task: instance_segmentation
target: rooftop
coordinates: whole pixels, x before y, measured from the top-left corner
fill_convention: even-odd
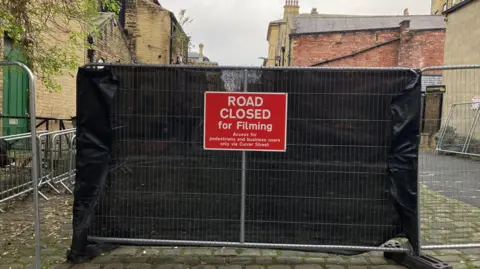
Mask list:
[[[446,25],[443,15],[418,15],[396,16],[366,16],[336,15],[332,16],[321,14],[316,15],[302,14],[295,17],[294,20],[296,30],[296,34],[319,33],[325,32],[352,31],[378,29],[398,28],[401,22],[406,20],[410,20],[410,29],[415,30],[440,29],[445,29]]]

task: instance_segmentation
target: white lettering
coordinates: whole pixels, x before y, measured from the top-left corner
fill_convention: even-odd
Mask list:
[[[255,119],[259,120],[260,119],[267,120],[271,118],[271,111],[267,109],[246,109],[248,110],[240,109],[236,110],[224,108],[220,110],[220,116],[224,119]]]
[[[235,97],[237,96],[228,96],[228,106],[241,106],[239,107],[252,106],[259,107],[263,105],[264,102],[262,97],[249,97],[245,98],[244,96]]]
[[[241,106],[242,107],[246,105],[247,99],[246,101],[245,97],[241,96],[237,98],[237,102],[238,106]]]
[[[229,118],[229,114],[228,116],[229,110],[225,108],[226,109],[222,109],[220,112],[220,116],[224,119],[225,119]]]

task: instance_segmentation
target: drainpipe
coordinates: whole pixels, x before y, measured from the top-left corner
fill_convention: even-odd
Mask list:
[[[169,64],[172,64],[173,62],[173,44],[174,34],[174,30],[175,24],[174,26],[175,19],[173,13],[170,12],[170,16],[171,20],[170,19],[171,27],[170,32],[171,30],[170,39],[170,60]]]

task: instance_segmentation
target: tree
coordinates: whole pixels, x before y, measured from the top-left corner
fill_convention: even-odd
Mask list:
[[[184,41],[188,42],[188,50],[190,51],[194,46],[192,42],[191,41],[191,36],[189,35],[188,34],[186,30],[187,26],[191,24],[194,20],[194,19],[187,15],[187,10],[185,9],[181,9],[178,14],[178,21],[180,25],[184,31],[187,35],[187,39],[189,39]]]
[[[119,13],[121,5],[119,0],[6,0],[0,0],[0,34],[5,33],[12,39],[14,48],[22,52],[28,60],[27,64],[40,79],[47,89],[54,91],[62,90],[60,84],[55,80],[55,76],[61,75],[67,70],[74,70],[83,63],[77,55],[78,51],[90,47],[86,41],[89,34],[95,33],[93,26],[89,23],[98,15],[100,5],[106,10]],[[69,36],[66,40],[60,37]]]

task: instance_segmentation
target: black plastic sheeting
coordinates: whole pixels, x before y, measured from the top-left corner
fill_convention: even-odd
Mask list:
[[[288,92],[288,144],[286,153],[247,153],[247,181],[245,242],[326,245],[379,246],[393,238],[405,235],[413,244],[414,250],[418,250],[417,193],[417,174],[421,88],[419,75],[410,70],[370,70],[286,69],[266,70],[254,69],[248,71],[248,92]],[[243,70],[133,66],[108,66],[103,69],[81,68],[78,73],[77,104],[77,175],[74,195],[72,256],[85,255],[88,236],[108,238],[182,240],[238,242],[240,230],[241,176],[241,152],[204,151],[203,144],[204,91],[242,91]],[[345,251],[331,251],[342,254],[359,254]]]

